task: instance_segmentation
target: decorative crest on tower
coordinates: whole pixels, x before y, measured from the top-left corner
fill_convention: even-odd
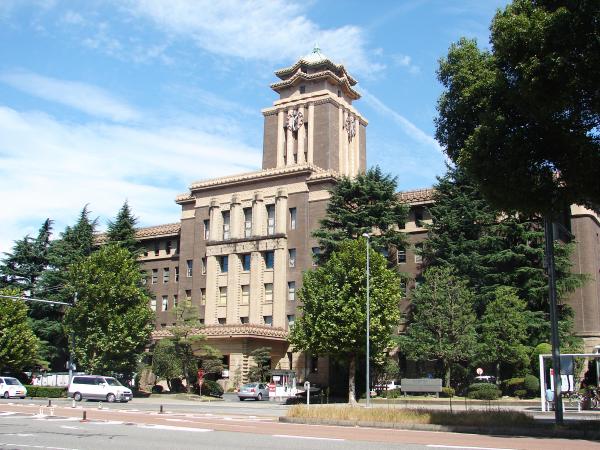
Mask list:
[[[345,113],[344,128],[346,129],[348,136],[348,140],[352,142],[352,140],[356,134],[356,132],[357,120],[355,116],[347,112]]]

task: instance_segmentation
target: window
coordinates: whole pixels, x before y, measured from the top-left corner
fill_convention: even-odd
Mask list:
[[[416,244],[415,247],[415,252],[414,259],[415,263],[419,264],[422,263],[422,255],[419,253],[421,252],[423,248],[423,244]]]
[[[243,212],[244,216],[244,237],[248,238],[252,236],[252,208],[244,208]]]
[[[275,234],[275,205],[267,205],[267,235],[271,235]]]
[[[318,264],[318,257],[321,251],[320,247],[312,247],[312,260],[313,260],[312,264],[313,266],[317,266]]]
[[[290,328],[294,325],[295,321],[295,315],[287,315],[288,328]]]
[[[226,323],[226,318],[218,318],[218,323],[221,325],[225,325]]]
[[[243,271],[250,271],[251,267],[251,254],[245,254],[243,255],[242,256],[242,265]]]
[[[205,320],[204,318],[200,318],[199,321],[200,324],[203,325],[205,324]]]
[[[156,284],[157,283],[158,275],[158,269],[152,269],[152,278],[151,282],[152,284]]]
[[[247,305],[249,304],[250,296],[250,286],[248,285],[242,285],[241,287],[242,292],[241,303],[243,305]]]
[[[163,268],[163,283],[167,283],[169,282],[170,274],[170,269],[168,268]]]
[[[206,275],[207,270],[206,265],[207,267],[206,261],[206,257],[202,257],[201,260],[201,271],[202,275]]]
[[[341,90],[338,90],[337,92],[337,96],[340,97],[341,97]]]
[[[178,295],[174,295],[173,298],[173,306],[175,309],[178,305]]]
[[[206,290],[205,288],[201,288],[200,291],[200,303],[201,305],[205,305],[206,303]]]
[[[157,307],[156,302],[157,304],[156,298],[152,298],[150,302],[150,306],[151,310],[156,311],[156,305]]]
[[[207,240],[209,240],[210,236],[210,220],[207,219],[203,221],[204,239]]]
[[[266,283],[264,284],[265,296],[265,303],[272,303],[273,301],[273,283]]]
[[[155,242],[154,243],[154,254],[155,256],[159,256],[159,242],[157,241]]]
[[[274,265],[274,252],[272,251],[268,251],[264,253],[264,255],[265,265],[266,269],[273,269]]]
[[[191,290],[187,289],[189,290],[185,290],[185,292],[186,300],[189,301],[191,300]]]
[[[162,297],[162,308],[161,308],[163,312],[168,310],[168,296],[164,295]]]
[[[245,316],[244,317],[240,317],[240,323],[243,324],[248,324],[249,322],[249,317]]]
[[[263,316],[264,324],[270,326],[274,325],[273,324],[272,320],[272,316]]]
[[[223,234],[223,240],[226,240],[230,238],[230,211],[223,211],[222,213],[223,225],[223,230],[222,228]]]
[[[402,297],[406,297],[407,291],[407,284],[406,280],[402,279],[399,285],[402,296]]]
[[[299,89],[300,93],[300,94],[304,94],[306,91],[306,87],[303,85],[301,85]]]
[[[166,240],[166,245],[165,247],[167,256],[168,255],[170,255],[172,250],[172,241],[168,240],[167,242]]]
[[[226,255],[224,255],[219,258],[219,262],[220,270],[222,273],[227,273],[228,271],[228,256]]]
[[[143,256],[146,257],[148,256],[148,250],[146,249],[144,249]]]
[[[289,267],[293,268],[294,267],[296,266],[296,249],[289,249],[288,252],[288,261]]]
[[[296,286],[295,281],[291,281],[289,282],[288,283],[288,301],[295,301],[296,299]]]
[[[193,271],[193,262],[192,260],[188,260],[186,261],[187,269],[187,277],[192,277]]]
[[[297,209],[295,208],[290,208],[289,211],[289,222],[290,226],[288,227],[292,230],[295,230],[296,228],[297,213]]]
[[[423,212],[423,211],[420,207],[419,209],[415,209],[414,214],[415,219],[415,223],[416,227],[422,227],[422,222],[424,217]]]
[[[315,355],[311,357],[310,367],[311,373],[317,373],[318,371],[318,356]]]
[[[143,271],[142,274],[142,284],[145,285],[147,284],[147,275],[148,277],[147,271]]]
[[[178,282],[179,280],[179,267],[177,267],[179,266],[175,267],[175,282]]]
[[[406,250],[402,249],[398,249],[397,252],[397,262],[398,264],[402,264],[406,263]]]
[[[220,287],[219,290],[219,305],[223,306],[227,304],[227,287]]]
[[[389,253],[388,249],[382,249],[381,251],[382,257],[383,255],[385,259],[388,259],[389,257]]]

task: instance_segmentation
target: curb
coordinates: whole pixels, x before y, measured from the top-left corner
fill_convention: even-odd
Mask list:
[[[436,425],[432,424],[412,424],[388,422],[377,422],[346,420],[335,420],[308,418],[286,417],[279,417],[279,422],[286,423],[316,425],[379,428],[403,430],[446,432],[495,435],[538,437],[550,438],[583,439],[600,441],[600,430],[579,430],[548,428],[543,427],[523,428],[508,428],[484,427]]]

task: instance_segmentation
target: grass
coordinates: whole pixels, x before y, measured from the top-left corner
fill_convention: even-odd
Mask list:
[[[522,412],[505,410],[493,411],[464,411],[452,413],[447,411],[416,409],[367,408],[346,406],[331,406],[307,407],[303,405],[295,405],[289,409],[287,417],[334,420],[392,423],[413,424],[427,424],[457,426],[490,427],[512,427],[525,428],[533,426],[534,418]]]

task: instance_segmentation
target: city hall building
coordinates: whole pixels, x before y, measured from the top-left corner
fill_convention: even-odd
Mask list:
[[[286,339],[299,311],[297,294],[302,282],[302,273],[314,266],[314,254],[320,250],[312,234],[325,214],[330,190],[340,176],[353,177],[366,169],[366,131],[368,122],[353,105],[361,96],[354,88],[356,81],[342,65],[335,64],[316,49],[290,67],[275,72],[279,80],[270,86],[280,97],[264,111],[264,137],[262,170],[192,183],[188,192],[175,198],[181,208],[180,222],[139,229],[138,236],[145,248],[142,260],[152,298],[151,307],[156,313],[155,340],[169,335],[168,326],[175,324],[174,307],[186,300],[191,301],[203,326],[199,332],[224,355],[230,386],[235,377],[243,381],[252,362],[250,354],[255,348],[271,347],[273,368],[296,370],[299,381],[327,384],[330,367],[327,358],[294,352]],[[575,208],[572,217],[573,230],[579,243],[574,256],[575,271],[591,274],[593,279],[571,297],[570,302],[575,309],[577,331],[586,341],[586,350],[600,343],[600,223],[597,215],[581,208]],[[401,270],[415,276],[419,274],[421,261],[413,249],[427,236],[424,226],[428,221],[427,205],[432,203],[432,189],[399,193],[400,198],[411,207],[405,230],[413,246],[397,254]]]

